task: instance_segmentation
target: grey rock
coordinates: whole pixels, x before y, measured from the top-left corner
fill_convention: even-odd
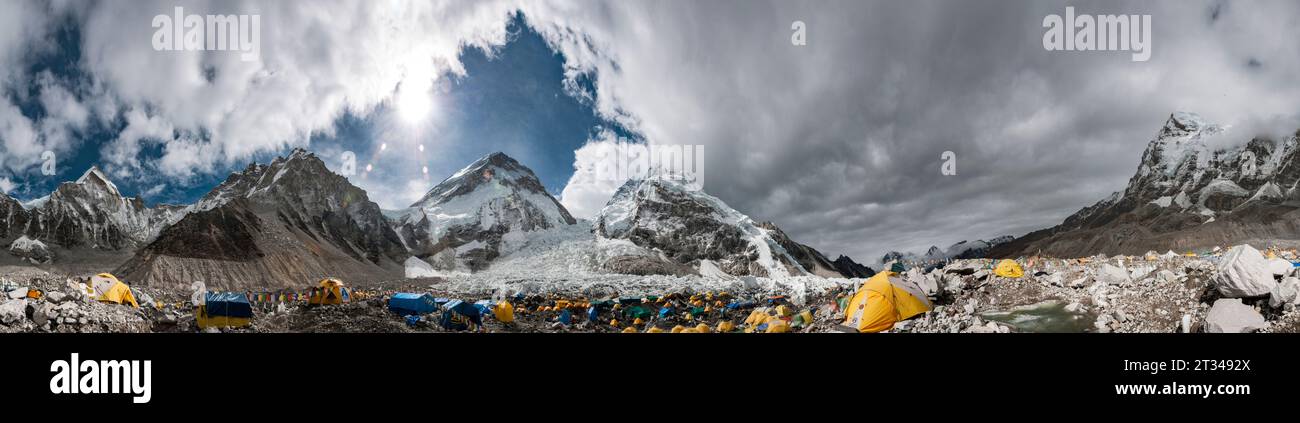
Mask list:
[[[1110,264],[1103,264],[1099,271],[1099,278],[1108,283],[1118,285],[1124,285],[1131,281],[1130,277],[1128,272],[1121,268]]]
[[[0,323],[7,325],[12,325],[26,321],[27,305],[27,299],[16,299],[5,301],[0,304]]]
[[[6,296],[10,299],[16,300],[17,299],[22,299],[26,297],[28,293],[29,289],[25,287],[20,287],[22,288],[17,288],[10,291],[6,292]]]
[[[1229,298],[1252,297],[1266,295],[1271,292],[1276,283],[1265,258],[1260,252],[1249,245],[1238,245],[1230,249],[1220,258],[1214,279],[1215,286],[1222,295]]]
[[[1217,299],[1206,316],[1206,331],[1212,333],[1241,333],[1252,332],[1266,327],[1267,323],[1262,315],[1256,311],[1253,307],[1243,304],[1241,300],[1237,298]]]
[[[1296,304],[1300,299],[1300,279],[1292,277],[1288,277],[1279,282],[1270,292],[1269,305],[1274,308],[1279,308],[1289,304]]]
[[[67,294],[57,291],[53,291],[46,294],[45,298],[48,302],[57,304],[62,302],[67,299]]]
[[[39,306],[34,306],[29,303],[30,313],[29,312],[30,318],[35,325],[40,326],[45,326],[49,320],[49,315],[48,311],[53,308],[48,304],[42,304]]]

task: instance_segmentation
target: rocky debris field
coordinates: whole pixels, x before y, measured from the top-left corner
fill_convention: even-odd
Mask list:
[[[1137,256],[1096,256],[1077,259],[1021,259],[1022,277],[1001,277],[994,271],[998,261],[985,259],[957,260],[938,268],[904,270],[897,277],[913,281],[934,305],[930,311],[896,324],[889,332],[962,333],[1053,332],[1133,333],[1167,332],[1300,332],[1297,292],[1300,286],[1290,252],[1261,252],[1245,245],[1194,257],[1173,254]],[[613,292],[589,299],[593,290],[549,293],[456,292],[437,278],[415,282],[407,280],[362,288],[366,299],[340,305],[255,304],[253,322],[246,328],[207,329],[212,332],[444,332],[442,304],[451,298],[481,304],[481,322],[462,329],[475,332],[848,332],[841,309],[863,279],[843,280],[816,291],[790,296],[768,291],[671,289],[657,295],[620,296]],[[44,275],[27,278],[25,285],[4,279],[5,297],[0,302],[0,332],[191,332],[199,330],[184,293],[135,291],[142,308],[92,301],[70,280]],[[439,298],[440,308],[422,316],[406,317],[389,311],[385,301],[395,292],[418,292]],[[29,298],[27,285],[42,292],[39,298]],[[500,313],[505,302],[510,303],[510,313]]]
[[[1081,331],[1090,332],[1293,332],[1300,331],[1294,265],[1282,258],[1269,258],[1246,244],[1219,254],[1191,257],[1174,254],[1112,257],[1098,256],[1072,260],[1038,259],[1022,260],[1023,278],[1005,278],[994,275],[992,260],[961,260],[924,274],[914,269],[903,274],[936,287],[935,310],[896,326],[894,331],[937,332]],[[1243,292],[1243,286],[1254,286],[1250,292]]]
[[[115,304],[93,301],[84,292],[74,289],[48,292],[37,298],[29,298],[27,288],[6,289],[4,299],[0,301],[0,333],[11,332],[95,333],[100,332],[151,332],[153,319],[148,310]]]

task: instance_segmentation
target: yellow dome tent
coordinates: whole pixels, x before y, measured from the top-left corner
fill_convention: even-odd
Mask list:
[[[514,307],[507,301],[503,300],[495,305],[492,309],[492,313],[497,320],[502,323],[510,323],[514,321]]]
[[[912,317],[930,310],[931,305],[921,289],[913,283],[897,277],[895,272],[883,271],[868,279],[863,285],[851,298],[845,312],[845,325],[862,332],[879,332],[892,328],[895,323]]]
[[[319,287],[313,289],[309,301],[309,305],[337,304],[341,304],[350,302],[350,294],[347,288],[343,287],[343,282],[332,278],[320,280]]]
[[[1018,263],[1013,260],[1005,259],[999,262],[995,268],[994,272],[998,277],[1015,278],[1019,278],[1024,276],[1024,272],[1022,267]]]
[[[87,293],[97,301],[110,302],[124,305],[128,304],[135,308],[139,308],[137,301],[128,286],[117,279],[114,275],[107,273],[100,273],[90,278]]]

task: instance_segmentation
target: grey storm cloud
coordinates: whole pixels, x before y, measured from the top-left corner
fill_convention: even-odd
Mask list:
[[[650,143],[705,145],[705,190],[755,219],[774,221],[796,239],[826,252],[871,261],[887,250],[917,250],[964,240],[1022,233],[1056,224],[1071,213],[1124,187],[1148,142],[1172,111],[1192,111],[1221,124],[1239,124],[1247,132],[1276,131],[1294,121],[1300,101],[1300,3],[1281,1],[1226,3],[1205,1],[1101,2],[1005,1],[587,1],[379,2],[341,1],[182,2],[191,12],[247,10],[263,14],[262,61],[249,63],[228,56],[159,54],[145,42],[153,28],[141,23],[177,2],[6,2],[0,10],[0,64],[11,65],[33,49],[50,48],[50,17],[70,9],[86,39],[80,63],[95,83],[77,103],[51,89],[47,103],[68,103],[63,112],[35,122],[20,115],[11,101],[0,101],[1,168],[29,169],[40,150],[77,148],[62,128],[122,113],[130,126],[101,151],[117,170],[147,169],[179,179],[218,168],[214,163],[238,163],[253,155],[307,143],[310,134],[330,130],[335,118],[346,111],[367,114],[392,101],[402,84],[432,72],[441,76],[463,73],[457,53],[467,45],[492,46],[505,42],[505,23],[516,10],[564,57],[568,79],[593,74],[596,111],[629,127]],[[1063,13],[1069,3],[1085,14],[1150,14],[1153,27],[1150,61],[1133,62],[1128,52],[1054,52],[1043,49],[1043,16]],[[563,201],[580,216],[592,216],[619,184],[579,185],[564,187]],[[374,197],[418,196],[429,184],[395,179],[364,182]],[[0,89],[39,79],[13,66],[0,66]],[[151,164],[130,160],[161,139],[165,154]],[[957,176],[940,175],[942,152],[956,152]],[[806,23],[807,46],[790,43],[793,21]],[[412,142],[408,134],[381,129],[387,143]],[[211,140],[184,136],[201,128],[212,134]],[[580,149],[575,155],[575,167],[588,166]],[[613,142],[596,135],[588,145]]]
[[[1092,2],[1076,6],[1078,13],[1152,15],[1152,57],[1146,62],[1131,61],[1129,52],[1054,52],[1043,49],[1043,18],[1049,14],[1065,15],[1066,2],[966,2],[944,1],[876,2],[712,3],[683,10],[628,1],[647,10],[609,16],[648,17],[655,23],[651,41],[638,42],[635,29],[606,42],[621,68],[601,87],[618,109],[635,117],[651,142],[706,145],[705,190],[756,219],[775,221],[796,239],[832,254],[845,253],[865,262],[889,250],[920,250],[964,240],[1022,234],[1059,223],[1064,217],[1122,188],[1136,169],[1142,151],[1171,112],[1185,109],[1226,124],[1267,120],[1296,114],[1300,54],[1294,22],[1300,15],[1296,3],[1276,2],[1225,5],[1208,2]],[[790,45],[791,21],[807,23],[807,46]],[[956,152],[958,175],[941,176],[941,153]]]

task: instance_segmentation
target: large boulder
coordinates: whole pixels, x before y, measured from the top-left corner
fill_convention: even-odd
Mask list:
[[[1220,258],[1214,280],[1215,285],[1221,295],[1228,298],[1255,297],[1269,294],[1276,285],[1275,280],[1267,259],[1257,250],[1248,245],[1239,245],[1232,248]]]
[[[53,291],[46,294],[45,298],[48,302],[56,304],[62,302],[67,298],[67,294],[57,291]]]
[[[927,297],[936,298],[942,293],[942,287],[937,277],[940,273],[937,269],[933,271],[928,275],[922,273],[918,268],[913,268],[904,273],[903,277],[917,285]]]
[[[1274,308],[1279,308],[1289,304],[1296,304],[1300,298],[1300,279],[1289,277],[1280,281],[1270,293],[1269,301],[1269,305]]]
[[[29,292],[29,288],[23,287],[18,287],[4,293],[4,297],[8,299],[21,299],[26,298]]]
[[[1099,279],[1113,285],[1124,285],[1131,281],[1129,273],[1122,268],[1106,263],[1108,264],[1103,264],[1099,270]]]
[[[1291,262],[1280,258],[1273,258],[1268,260],[1269,269],[1272,274],[1276,276],[1286,276],[1290,274],[1294,267]]]
[[[0,300],[0,323],[8,325],[19,323],[26,319],[26,314],[27,299],[18,299],[16,300]]]
[[[1206,316],[1206,331],[1212,333],[1241,333],[1252,332],[1264,328],[1267,324],[1263,316],[1252,307],[1244,304],[1239,298],[1225,299],[1217,299]]]

